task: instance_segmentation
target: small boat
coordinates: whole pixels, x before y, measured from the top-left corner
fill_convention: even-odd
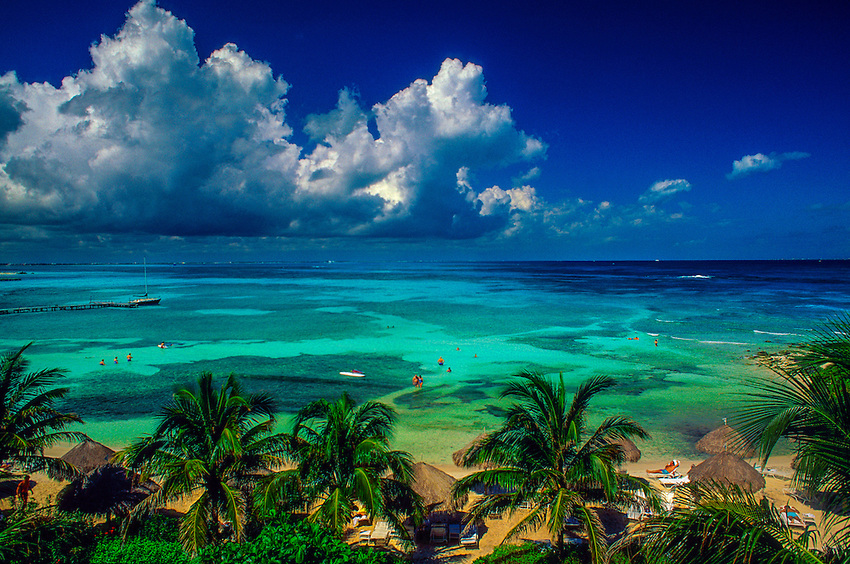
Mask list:
[[[343,371],[339,373],[341,375],[353,377],[365,377],[365,373],[361,371],[357,370],[352,370],[350,371]]]
[[[149,297],[148,294],[147,282],[146,263],[146,257],[144,260],[144,271],[145,289],[145,293],[142,295],[129,301],[131,305],[140,306],[159,305],[161,298],[157,297]]]
[[[149,297],[145,295],[138,298],[131,299],[129,303],[137,306],[158,305],[160,302],[161,298]]]

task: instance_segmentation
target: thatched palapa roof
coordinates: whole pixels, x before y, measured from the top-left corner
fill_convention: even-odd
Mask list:
[[[459,467],[463,467],[463,460],[469,450],[476,446],[486,437],[486,433],[481,433],[466,445],[452,454],[452,459],[455,465]]]
[[[426,507],[433,508],[438,505],[443,504],[444,508],[452,506],[452,487],[456,480],[452,476],[433,466],[422,462],[418,462],[413,465],[413,490],[422,497]]]
[[[88,439],[83,442],[70,449],[61,459],[73,465],[79,469],[85,474],[99,467],[107,464],[115,453],[113,450],[98,442]]]
[[[754,467],[736,455],[728,452],[722,452],[704,461],[690,470],[687,475],[691,482],[717,483],[735,485],[747,491],[754,492],[765,487],[765,479]]]
[[[743,457],[751,457],[755,455],[755,450],[752,445],[747,441],[736,431],[728,425],[724,423],[725,424],[707,434],[696,443],[697,450],[710,454],[719,454],[725,452],[733,453]]]
[[[640,451],[633,441],[625,437],[610,441],[613,444],[619,445],[622,449],[625,455],[627,461],[633,463],[639,461],[641,457],[641,453]]]

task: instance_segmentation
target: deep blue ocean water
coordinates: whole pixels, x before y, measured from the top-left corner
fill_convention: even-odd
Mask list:
[[[358,400],[379,399],[396,407],[399,418],[396,445],[431,463],[448,463],[450,454],[483,430],[498,426],[504,403],[497,397],[506,380],[524,368],[562,377],[572,386],[595,374],[613,375],[619,386],[595,400],[591,411],[596,420],[615,414],[631,415],[652,433],[652,441],[639,445],[645,454],[659,456],[692,454],[694,441],[732,414],[741,393],[765,372],[750,359],[758,351],[775,352],[806,339],[812,328],[831,316],[850,310],[850,261],[705,262],[295,263],[265,264],[148,264],[149,293],[163,298],[160,306],[0,316],[0,349],[7,351],[34,341],[27,354],[32,368],[61,367],[68,370],[65,382],[71,389],[64,406],[85,418],[84,431],[100,442],[119,446],[152,429],[155,414],[176,387],[191,382],[201,372],[236,373],[249,391],[265,390],[276,396],[283,421],[313,398],[334,398],[346,390]],[[0,308],[126,300],[144,291],[143,265],[28,265],[4,267],[7,272],[23,271],[19,281],[0,282]],[[366,378],[341,377],[339,371],[364,370]],[[410,386],[413,373],[425,378],[421,391]]]

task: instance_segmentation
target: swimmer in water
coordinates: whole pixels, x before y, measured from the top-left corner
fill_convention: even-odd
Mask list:
[[[104,359],[101,359],[99,364],[101,365],[105,365],[105,363]]]
[[[132,361],[132,355],[129,353],[128,352],[127,359],[128,362]]]

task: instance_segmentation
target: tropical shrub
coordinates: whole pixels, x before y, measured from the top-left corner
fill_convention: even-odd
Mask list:
[[[534,543],[526,543],[519,545],[503,545],[495,547],[492,553],[476,558],[472,564],[571,564],[581,562],[580,560],[576,560],[572,557],[563,560],[559,559],[557,554],[550,546]]]
[[[189,558],[179,542],[160,541],[142,538],[129,539],[125,543],[119,537],[100,541],[91,555],[90,564],[188,564]]]
[[[8,517],[0,526],[0,562],[7,564],[88,564],[90,555],[97,541],[97,532],[92,523],[78,515],[70,514],[49,515],[41,511],[27,513],[18,512]]]
[[[282,518],[265,526],[257,539],[240,543],[227,543],[219,545],[211,545],[201,550],[193,564],[383,564],[400,564],[404,562],[390,553],[375,551],[370,548],[352,547],[345,542],[336,538],[332,534],[317,523],[301,522],[293,523]]]
[[[163,541],[168,542],[177,542],[179,539],[179,530],[180,522],[179,518],[158,514],[153,514],[143,520],[139,529],[135,534],[138,538]]]

